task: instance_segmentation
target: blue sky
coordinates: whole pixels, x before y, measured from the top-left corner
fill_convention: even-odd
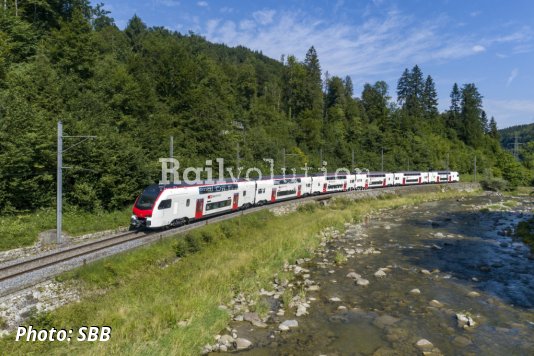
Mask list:
[[[350,75],[354,83],[356,96],[360,94],[364,83],[384,80],[390,85],[390,95],[395,99],[396,83],[404,69],[419,65],[425,75],[429,74],[434,78],[440,100],[440,111],[449,107],[449,94],[453,83],[475,83],[484,97],[484,107],[489,117],[494,116],[500,128],[534,122],[534,1],[460,0],[396,0],[345,1],[341,0],[317,1],[293,0],[282,1],[148,0],[101,0],[105,5],[120,28],[124,28],[131,17],[136,13],[149,26],[162,26],[185,34],[191,30],[213,42],[224,43],[230,46],[243,45],[276,59],[291,53],[302,60],[309,47],[313,45],[317,50],[323,72],[341,76]]]

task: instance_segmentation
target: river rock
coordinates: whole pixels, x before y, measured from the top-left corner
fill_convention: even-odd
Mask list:
[[[426,269],[422,269],[420,272],[423,274],[428,275],[432,274],[431,273],[430,271]]]
[[[306,306],[302,304],[299,304],[297,308],[296,315],[297,317],[302,316],[308,314]]]
[[[410,293],[411,294],[416,295],[420,295],[421,293],[421,291],[417,288],[415,288],[411,290]]]
[[[476,326],[476,322],[468,315],[461,313],[457,313],[456,315],[458,327],[466,329],[472,327]]]
[[[318,291],[320,290],[320,286],[318,285],[311,285],[307,287],[307,290],[310,291]]]
[[[361,279],[357,279],[356,284],[357,282],[357,285],[361,286],[365,286],[369,285],[369,281],[367,279],[359,278]]]
[[[453,340],[453,344],[458,347],[465,347],[471,344],[473,342],[467,338],[463,336],[456,336]]]
[[[430,351],[433,347],[433,345],[429,340],[425,339],[419,339],[421,340],[417,341],[415,345],[421,350],[424,351]]]
[[[374,273],[374,276],[378,278],[381,278],[386,276],[386,274],[383,269],[380,269]]]
[[[399,321],[399,319],[389,315],[385,314],[376,318],[373,322],[374,325],[380,328],[384,328],[384,327],[393,325],[394,324]]]
[[[266,328],[267,326],[268,325],[263,322],[262,321],[257,313],[247,312],[243,314],[243,320],[248,321],[254,326],[261,328]]]
[[[430,306],[438,308],[442,308],[444,305],[440,302],[437,300],[431,300],[429,304]]]
[[[294,320],[286,320],[279,325],[279,329],[282,331],[286,331],[290,329],[290,328],[294,328],[298,327],[298,321]]]
[[[219,346],[218,350],[222,352],[226,352],[228,351],[228,347],[225,345],[219,345]]]
[[[333,297],[329,299],[329,301],[334,302],[341,302],[341,299],[337,297]]]
[[[228,346],[232,344],[234,342],[234,338],[230,335],[224,334],[226,335],[222,335],[218,340],[218,342],[219,344]]]
[[[209,354],[213,350],[211,345],[210,344],[206,344],[203,348],[201,352],[201,355],[205,355]]]
[[[475,291],[472,291],[468,293],[467,296],[473,298],[479,297],[480,295],[479,293]]]
[[[346,275],[347,278],[356,279],[354,280],[361,278],[361,275],[355,272],[351,272]]]
[[[259,321],[261,320],[258,314],[253,312],[247,312],[243,314],[243,319],[246,321],[251,322],[255,321]]]
[[[236,346],[237,350],[242,350],[247,349],[252,346],[252,342],[246,339],[242,338],[237,338],[236,341]]]

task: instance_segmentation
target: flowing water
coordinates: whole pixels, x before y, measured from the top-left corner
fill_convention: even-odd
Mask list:
[[[287,332],[249,331],[257,346],[246,353],[253,355],[283,354],[290,355],[402,355],[421,354],[422,350],[415,345],[419,339],[428,339],[434,347],[430,354],[462,355],[534,355],[534,261],[527,247],[509,237],[510,229],[532,212],[533,200],[528,198],[516,199],[520,203],[510,211],[481,211],[482,206],[502,200],[502,198],[485,196],[465,199],[434,202],[383,212],[356,226],[351,226],[341,238],[329,243],[324,252],[313,259],[308,266],[312,279],[322,287],[319,291],[306,293],[312,300],[308,315],[297,318],[300,326]],[[332,262],[336,253],[346,253],[352,249],[358,251],[344,264],[336,267]],[[457,317],[458,312],[467,315],[476,323],[473,327],[459,327]],[[368,286],[360,286],[346,275],[354,271],[370,282]],[[371,247],[381,252],[366,254],[360,252]],[[382,267],[386,276],[379,277],[374,275]],[[288,314],[277,321],[295,318]],[[340,298],[338,302],[331,302],[332,297]]]

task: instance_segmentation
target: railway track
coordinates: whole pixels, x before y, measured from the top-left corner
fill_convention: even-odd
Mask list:
[[[323,195],[306,197],[298,200],[288,200],[227,214],[212,217],[194,222],[188,225],[172,229],[149,232],[130,231],[88,242],[61,248],[34,256],[0,264],[0,297],[4,296],[46,280],[65,271],[104,257],[133,248],[155,242],[165,237],[188,231],[207,224],[230,219],[240,215],[244,215],[256,212],[263,209],[268,209],[297,202],[316,201],[320,202],[343,194],[331,193]],[[111,253],[107,252],[113,248],[134,242],[131,246]],[[400,189],[398,187],[384,188],[383,191]],[[60,269],[54,267],[63,265]],[[34,273],[38,276],[30,276]]]
[[[72,246],[65,249],[55,250],[46,254],[31,258],[17,261],[13,263],[0,266],[0,282],[30,272],[59,263],[102,250],[114,246],[146,236],[146,234],[141,232],[131,231],[97,240]]]

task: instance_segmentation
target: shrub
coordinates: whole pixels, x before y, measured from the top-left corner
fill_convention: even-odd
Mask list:
[[[34,307],[30,309],[27,322],[28,325],[33,325],[34,327],[47,328],[51,328],[53,325],[53,321],[51,313],[48,311],[44,311],[40,312]]]
[[[313,203],[307,203],[298,206],[297,209],[298,212],[307,213],[311,213],[315,212],[317,208],[317,204]]]
[[[189,249],[188,244],[185,240],[180,238],[174,246],[174,249],[177,257],[184,257],[189,253]]]
[[[202,231],[201,234],[202,239],[204,243],[208,244],[212,242],[213,240],[213,232],[209,231]]]
[[[198,235],[191,233],[192,234],[188,234],[185,236],[185,240],[188,246],[188,252],[191,253],[195,253],[201,250],[201,248],[200,239]]]
[[[484,190],[497,191],[501,191],[510,190],[511,188],[509,182],[503,179],[499,178],[489,178],[482,180],[480,183],[482,187]]]

